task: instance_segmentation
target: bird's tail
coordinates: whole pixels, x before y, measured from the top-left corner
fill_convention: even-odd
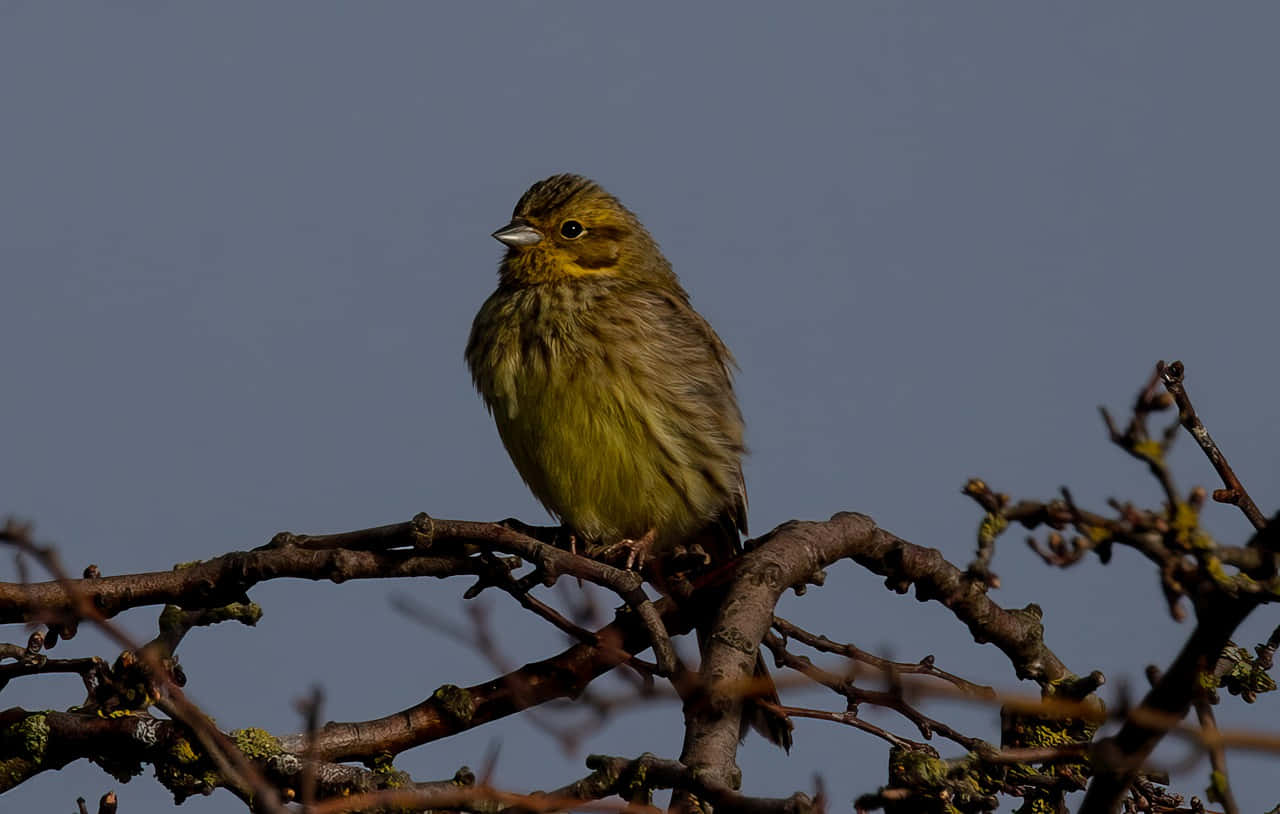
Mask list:
[[[789,717],[777,709],[781,704],[776,685],[772,678],[762,652],[757,652],[754,670],[750,681],[740,690],[742,698],[742,717],[740,729],[740,739],[744,739],[749,731],[753,729],[766,739],[789,753],[792,743],[793,724]],[[699,625],[697,632],[700,651],[705,654],[706,644],[710,631]]]
[[[763,654],[758,652],[753,677],[753,691],[749,697],[744,699],[742,725],[739,736],[744,738],[748,729],[754,729],[769,741],[789,752],[792,745],[792,736],[793,724],[789,717],[777,709],[780,704],[777,688],[765,663]]]

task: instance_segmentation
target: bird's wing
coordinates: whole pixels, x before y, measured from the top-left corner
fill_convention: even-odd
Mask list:
[[[674,290],[646,292],[655,299],[653,310],[664,333],[686,339],[693,358],[669,360],[674,363],[686,363],[690,373],[699,376],[698,388],[700,396],[718,404],[731,435],[735,436],[735,481],[725,519],[731,522],[735,549],[739,534],[748,534],[748,499],[741,463],[741,455],[746,452],[741,439],[743,422],[733,389],[733,379],[737,364],[731,352],[706,319],[692,307],[686,292],[677,286]]]

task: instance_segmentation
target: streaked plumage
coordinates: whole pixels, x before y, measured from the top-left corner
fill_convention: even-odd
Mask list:
[[[557,175],[533,185],[517,203],[512,222],[494,235],[509,247],[500,267],[498,287],[476,315],[466,353],[467,363],[515,466],[536,497],[584,542],[610,544],[644,540],[655,555],[711,527],[724,550],[710,552],[719,559],[738,549],[738,531],[746,532],[746,494],[742,476],[743,422],[732,387],[733,357],[710,326],[695,310],[653,238],[634,215],[595,183],[577,175]],[[789,726],[774,739],[789,744]]]
[[[731,355],[706,321],[697,313],[649,233],[629,211],[591,181],[562,174],[535,185],[518,203],[514,214],[543,231],[546,245],[510,249],[501,266],[499,287],[477,314],[467,352],[469,366],[515,465],[535,495],[559,519],[589,541],[610,543],[656,531],[655,550],[677,543],[727,511],[741,531],[746,529],[746,500],[740,462],[743,451],[743,423],[730,382]],[[572,241],[559,236],[560,223],[570,218],[582,223],[586,231]]]

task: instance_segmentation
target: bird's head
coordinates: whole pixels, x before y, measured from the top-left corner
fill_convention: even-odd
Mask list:
[[[510,223],[493,233],[493,237],[509,247],[501,267],[502,278],[520,284],[536,284],[592,275],[646,279],[662,283],[672,278],[672,274],[656,243],[636,217],[615,198],[593,181],[573,174],[560,174],[535,183],[518,201]]]

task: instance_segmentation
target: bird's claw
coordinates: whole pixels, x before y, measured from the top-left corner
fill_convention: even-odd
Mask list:
[[[655,531],[651,530],[638,539],[627,538],[606,546],[600,553],[606,559],[613,559],[625,550],[627,554],[623,568],[629,570],[641,570],[648,558],[656,536]]]
[[[711,557],[700,544],[695,543],[687,547],[682,545],[673,547],[669,560],[673,571],[691,571],[705,568],[711,564]]]

